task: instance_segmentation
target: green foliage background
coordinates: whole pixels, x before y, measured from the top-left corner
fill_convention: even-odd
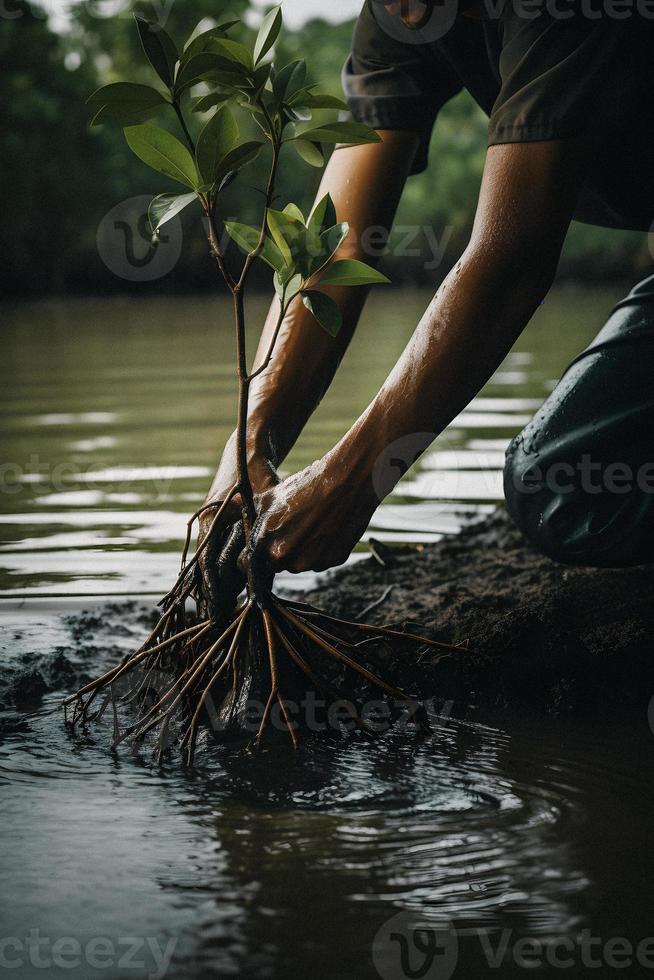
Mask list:
[[[56,34],[38,7],[19,2],[0,21],[0,62],[3,67],[0,108],[3,121],[0,149],[0,184],[2,192],[3,279],[6,294],[23,295],[74,292],[215,288],[216,278],[197,216],[185,216],[185,249],[174,271],[158,282],[133,286],[113,276],[100,261],[94,240],[99,222],[114,205],[130,196],[168,191],[165,180],[157,181],[130,152],[119,131],[105,127],[90,129],[86,98],[98,85],[120,79],[153,83],[143,59],[131,15],[134,9],[153,19],[150,3],[115,3],[112,16],[98,16],[106,5],[80,3],[74,10],[70,30]],[[405,228],[431,226],[437,242],[446,242],[444,261],[435,269],[424,269],[432,253],[423,233],[415,232],[409,247],[422,250],[422,256],[388,257],[385,266],[396,283],[437,283],[461,253],[471,229],[485,150],[486,120],[470,98],[464,93],[449,104],[439,118],[433,139],[430,172],[410,179],[397,221],[396,243]],[[561,275],[579,280],[636,279],[652,269],[647,235],[612,231],[574,224],[561,263]],[[334,95],[341,95],[340,71],[350,43],[352,23],[334,26],[314,20],[295,33],[285,30],[279,52],[281,63],[303,56],[308,61],[311,79]],[[184,38],[203,17],[225,20],[244,15],[248,0],[177,0],[167,8],[166,30],[175,38]],[[296,155],[289,153],[279,181],[279,206],[291,199],[308,211],[317,187],[320,172],[297,165]],[[259,194],[243,194],[244,186],[261,186],[266,163],[263,158],[230,188],[227,211],[245,221],[256,222]],[[270,277],[262,272],[261,285]]]

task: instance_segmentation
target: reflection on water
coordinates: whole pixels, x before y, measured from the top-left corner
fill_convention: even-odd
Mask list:
[[[4,323],[1,398],[4,435],[1,495],[0,593],[42,596],[160,594],[175,573],[186,517],[204,496],[225,440],[234,425],[233,347],[229,305],[225,299],[132,299],[54,302],[10,308]],[[510,438],[528,421],[569,359],[587,343],[600,326],[615,297],[606,293],[554,292],[483,393],[454,422],[375,515],[369,534],[388,542],[428,541],[453,532],[482,506],[500,500],[503,453]],[[375,393],[406,342],[430,297],[416,292],[383,294],[380,290],[373,297],[358,333],[333,387],[286,466],[291,470],[304,466],[331,448]],[[260,323],[265,311],[262,299],[252,302],[251,323]],[[306,586],[306,578],[290,582],[286,585]]]
[[[84,947],[98,936],[120,948],[126,937],[146,939],[164,951],[173,939],[174,958],[169,977],[373,978],[374,936],[400,910],[427,923],[454,922],[460,947],[456,978],[491,976],[481,939],[496,946],[510,934],[509,959],[498,976],[511,976],[511,951],[520,937],[546,941],[574,939],[590,928],[605,941],[620,935],[636,943],[652,934],[649,842],[654,791],[641,774],[653,748],[649,732],[579,728],[542,719],[536,727],[512,718],[445,718],[427,739],[396,730],[372,742],[353,736],[315,739],[293,756],[284,737],[260,755],[234,754],[233,747],[215,746],[203,752],[192,775],[173,762],[159,770],[126,752],[107,752],[108,728],[72,737],[63,732],[58,701],[78,669],[97,670],[120,646],[128,649],[143,626],[137,610],[125,615],[125,605],[66,620],[46,608],[5,614],[5,637],[11,636],[11,654],[3,660],[2,702],[15,663],[37,663],[47,682],[37,689],[33,681],[14,691],[18,709],[0,712],[0,775],[3,836],[2,881],[12,900],[3,910],[3,936],[25,937],[33,928],[44,938],[74,937]],[[86,962],[78,968],[38,970],[26,963],[16,976],[93,980],[97,977],[147,976],[114,961],[111,973]]]

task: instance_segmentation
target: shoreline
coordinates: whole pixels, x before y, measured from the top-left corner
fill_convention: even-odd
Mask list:
[[[372,556],[331,574],[327,580],[301,597],[335,616],[380,625],[395,624],[427,638],[464,647],[456,651],[439,650],[411,642],[399,653],[386,648],[374,658],[383,678],[412,697],[431,702],[437,712],[444,705],[458,717],[508,710],[515,714],[598,719],[626,717],[654,721],[654,565],[628,569],[581,569],[558,565],[535,552],[512,524],[505,510],[499,508],[494,514],[437,543],[412,548],[382,549],[385,568]],[[0,703],[33,702],[49,690],[70,690],[98,671],[98,663],[108,666],[137,646],[152,617],[155,603],[142,597],[98,599],[79,597],[72,606],[63,599],[7,600],[0,607],[6,633],[2,649],[5,674],[0,690]]]

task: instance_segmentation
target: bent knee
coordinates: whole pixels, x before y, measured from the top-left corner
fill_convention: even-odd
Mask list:
[[[523,438],[519,436],[510,444],[504,472],[504,489],[508,511],[518,528],[539,552],[560,563],[588,567],[625,567],[654,561],[654,534],[652,527],[654,512],[654,493],[646,493],[635,481],[618,491],[606,482],[603,471],[588,471],[584,466],[585,457],[574,461],[559,456],[553,451],[538,454],[526,451]]]

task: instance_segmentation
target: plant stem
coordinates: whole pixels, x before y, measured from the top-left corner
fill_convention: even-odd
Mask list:
[[[183,116],[179,102],[176,98],[172,104],[187,142],[190,150],[193,155],[195,154],[195,146]]]
[[[239,492],[242,500],[242,517],[246,543],[246,555],[252,555],[252,534],[257,515],[253,487],[249,473],[247,444],[249,396],[251,381],[269,364],[285,313],[283,306],[268,354],[262,366],[251,376],[248,372],[247,359],[244,291],[252,265],[263,249],[266,233],[267,214],[273,200],[281,147],[279,135],[263,101],[261,105],[265,115],[272,147],[272,158],[258,243],[254,250],[247,254],[239,279],[235,281],[226,267],[220,247],[215,223],[214,200],[211,194],[202,201],[208,221],[208,233],[210,248],[220,272],[233,297],[236,332],[238,379],[239,383],[237,427],[237,476]],[[194,146],[178,103],[174,101],[173,105],[189,145],[194,152]],[[248,585],[252,598],[256,588],[251,569],[248,569]]]
[[[242,515],[248,550],[251,542],[252,530],[256,517],[253,489],[248,470],[247,447],[247,424],[250,381],[247,369],[244,302],[241,288],[237,287],[233,292],[235,320],[237,337],[237,361],[239,385],[237,429],[237,477],[243,503]]]

